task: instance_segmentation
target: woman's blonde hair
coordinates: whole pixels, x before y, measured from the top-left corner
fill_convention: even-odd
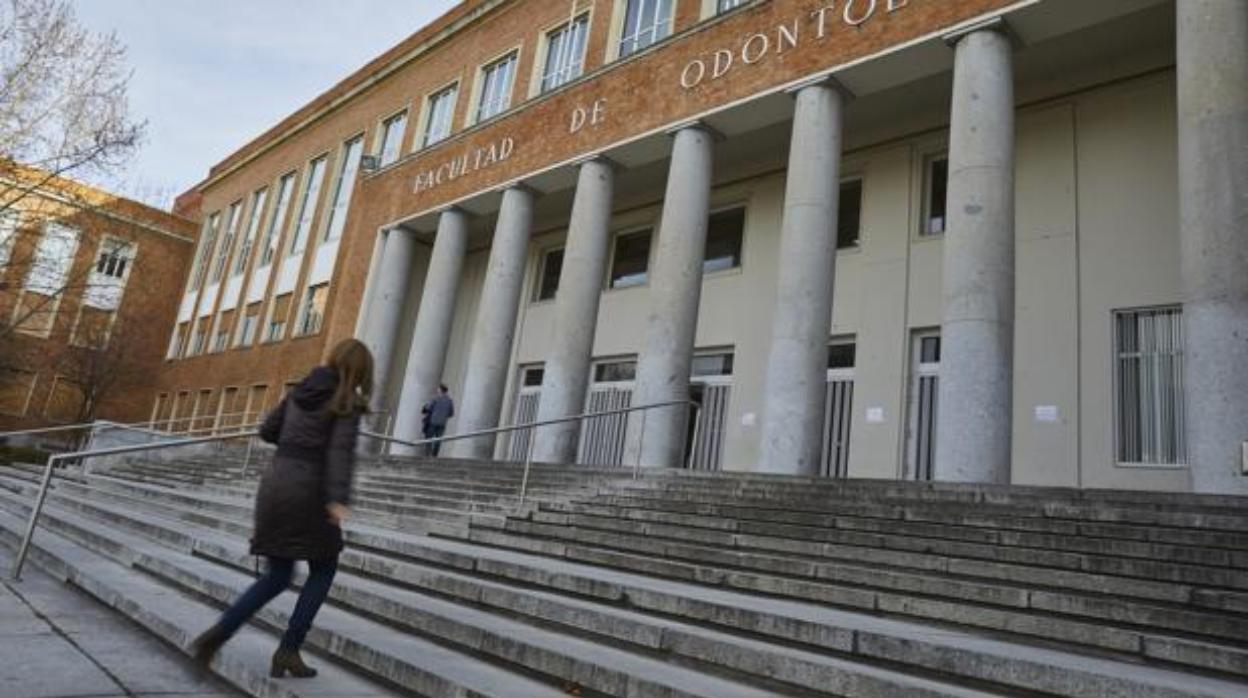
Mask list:
[[[366,345],[356,339],[345,339],[337,344],[330,354],[327,365],[338,374],[339,382],[330,404],[330,409],[335,415],[344,416],[359,411],[366,411],[371,400],[374,377],[374,359]]]

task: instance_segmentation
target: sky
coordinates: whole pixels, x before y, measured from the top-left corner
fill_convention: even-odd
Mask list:
[[[454,6],[459,0],[70,0],[83,26],[94,32],[114,31],[128,47],[133,76],[130,87],[130,111],[137,120],[147,120],[146,142],[134,160],[115,181],[96,182],[118,193],[167,209],[173,197],[201,181],[213,165],[329,87]]]

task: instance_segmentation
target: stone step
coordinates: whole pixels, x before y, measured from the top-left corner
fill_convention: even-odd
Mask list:
[[[58,579],[78,587],[154,635],[189,654],[189,644],[196,635],[214,622],[221,611],[194,596],[179,592],[145,575],[138,574],[130,567],[93,552],[52,532],[41,529],[30,551],[28,564],[35,564]],[[385,698],[404,694],[400,691],[347,670],[334,663],[311,661],[320,671],[315,682],[278,681],[268,677],[268,659],[279,641],[275,635],[252,626],[243,628],[218,654],[210,667],[214,673],[248,694],[276,698],[326,698],[330,696],[350,696],[358,698]],[[0,544],[16,550],[26,521],[0,508]]]
[[[954,667],[968,678],[1009,683],[1029,689],[1057,688],[1047,692],[1088,696],[1168,696],[1178,694],[1234,694],[1244,688],[1240,683],[1185,684],[1181,674],[1119,662],[1110,662],[970,636],[947,628],[919,626],[842,612],[811,604],[788,602],[655,579],[501,551],[489,551],[461,543],[418,538],[368,527],[359,532],[348,526],[348,538],[355,543],[415,561],[534,584],[539,583],[557,592],[566,589],[588,596],[627,599],[633,607],[738,628],[782,638],[810,638],[810,642],[826,642],[843,652],[930,668]],[[433,583],[444,593],[459,581],[443,581]],[[989,657],[978,657],[974,652],[991,650]],[[1054,662],[1062,666],[1037,665],[1032,662]],[[881,628],[888,629],[887,637],[880,637]],[[1091,663],[1093,676],[1084,676]],[[1164,652],[1159,644],[1151,650]]]
[[[367,570],[374,580],[340,572],[331,598],[347,610],[364,617],[381,618],[407,632],[424,634],[445,642],[612,695],[783,696],[775,687],[757,688],[543,628],[376,581],[385,559],[363,555],[354,565]],[[867,667],[679,623],[646,618],[640,614],[556,597],[542,599],[495,583],[495,593],[511,594],[492,605],[515,614],[517,606],[541,613],[548,623],[554,611],[576,622],[597,615],[588,629],[598,628],[610,639],[627,641],[632,638],[656,651],[681,654],[681,649],[717,661],[723,670],[750,662],[807,683],[810,691],[830,684],[853,687],[856,695],[982,696],[990,694],[872,667]],[[252,562],[242,541],[178,530],[149,515],[119,514],[106,508],[75,515],[61,511],[66,498],[58,496],[49,512],[51,524],[63,532],[75,526],[80,533],[94,521],[107,521],[110,532],[104,536],[119,542],[125,535],[111,533],[123,520],[136,532],[244,570]],[[228,572],[201,559],[191,564],[175,555],[148,551],[135,559],[135,567],[224,604],[234,598],[245,583],[231,583]],[[408,564],[401,573],[413,573],[416,567]],[[285,618],[276,616],[272,622],[279,625]],[[131,540],[127,552],[136,546]]]
[[[642,520],[629,516],[631,509],[597,505],[590,500],[571,503],[542,503],[535,520],[547,523],[566,524],[595,529],[614,530],[701,542],[728,548],[771,550],[814,557],[851,557],[866,562],[952,571],[953,562],[974,566],[973,560],[1129,577],[1182,584],[1248,589],[1248,576],[1224,551],[1210,550],[1210,564],[1164,561],[1120,554],[1116,541],[1106,541],[1075,536],[1041,538],[1042,547],[1019,545],[1015,542],[963,542],[928,536],[923,529],[903,525],[897,534],[892,527],[882,527],[872,532],[751,522],[703,517],[699,519],[683,518],[674,521]]]
[[[1248,553],[1248,533],[1096,522],[1002,514],[990,515],[971,507],[933,509],[920,506],[862,504],[851,501],[826,502],[820,507],[762,503],[706,496],[697,501],[675,500],[635,491],[626,494],[607,492],[593,501],[634,509],[764,521],[797,525],[830,526],[842,516],[870,519],[900,520],[934,526],[967,527],[991,531],[1039,533],[1062,536],[1079,535],[1182,546],[1197,546],[1225,548],[1237,555]]]

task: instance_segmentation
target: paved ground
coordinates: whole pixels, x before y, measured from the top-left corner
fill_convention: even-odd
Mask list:
[[[242,694],[197,670],[184,655],[148,635],[115,612],[75,588],[59,582],[28,565],[19,584],[8,581],[12,552],[0,547],[0,655],[0,696],[7,698],[233,698]]]

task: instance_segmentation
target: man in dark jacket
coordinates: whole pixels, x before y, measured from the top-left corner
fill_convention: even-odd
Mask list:
[[[424,405],[422,409],[423,421],[423,434],[426,439],[440,439],[445,433],[447,424],[450,418],[454,416],[454,404],[449,395],[449,388],[444,384],[440,384],[438,395],[432,400]],[[437,456],[440,451],[441,441],[435,441],[425,445],[426,456]]]

